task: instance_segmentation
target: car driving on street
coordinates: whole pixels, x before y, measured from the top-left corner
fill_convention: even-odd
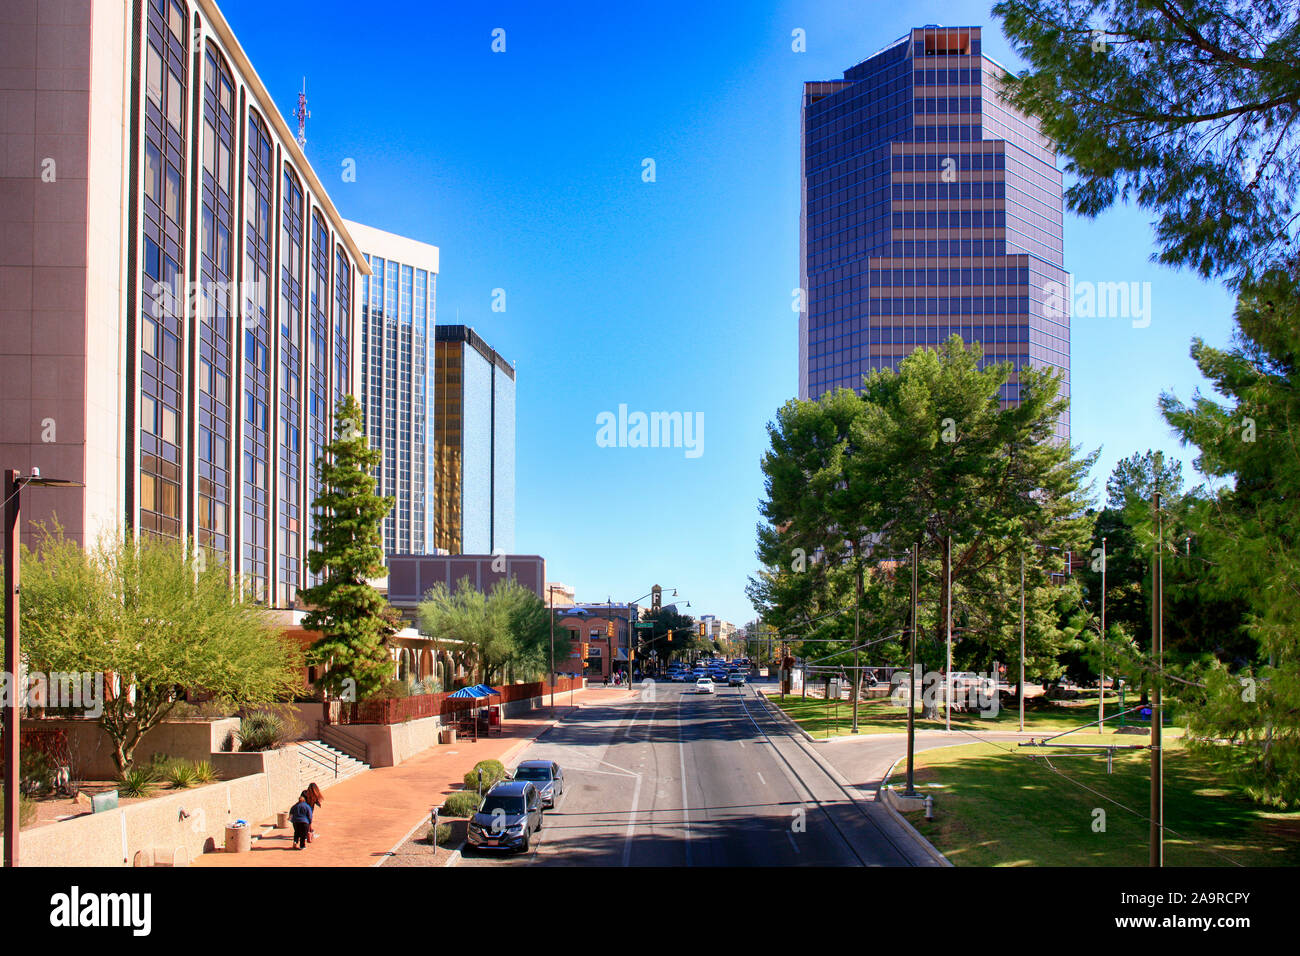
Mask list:
[[[715,684],[711,678],[705,676],[697,679],[695,683],[696,693],[714,694],[715,690]]]

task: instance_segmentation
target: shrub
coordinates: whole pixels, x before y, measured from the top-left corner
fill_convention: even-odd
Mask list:
[[[36,750],[23,750],[20,754],[20,781],[19,785],[20,795],[36,796],[54,788],[55,767],[52,761],[44,752]]]
[[[482,791],[485,795],[489,789],[498,782],[506,778],[506,767],[498,760],[491,759],[478,762],[473,769],[465,774],[463,781],[465,790],[477,792],[479,787],[479,771],[482,770]]]
[[[416,682],[413,686],[411,690],[412,695],[427,695],[436,694],[441,692],[441,687],[439,681],[431,677]]]
[[[285,741],[289,732],[284,720],[273,712],[259,711],[241,717],[241,725],[238,733],[241,747],[244,751],[265,751],[280,747]]]
[[[442,814],[452,817],[470,817],[477,811],[480,801],[476,792],[463,791],[449,794],[442,808]]]
[[[383,683],[374,696],[378,699],[408,698],[411,693],[411,685],[404,679],[392,679]]]
[[[209,760],[199,760],[193,766],[195,779],[198,783],[203,784],[211,783],[217,779],[217,773]]]
[[[425,838],[427,843],[439,846],[446,846],[450,838],[452,828],[450,823],[439,823],[436,828],[436,833],[434,825],[429,827]]]
[[[35,821],[38,810],[37,804],[22,793],[20,786],[19,801],[19,829],[25,828]],[[0,785],[0,805],[3,805],[4,789]]]
[[[185,761],[177,760],[168,764],[164,771],[164,775],[167,781],[173,788],[182,789],[192,787],[197,781],[197,776],[193,764]]]
[[[154,767],[146,765],[128,767],[119,778],[119,789],[123,797],[145,797],[151,793],[155,784],[156,776],[156,771]]]

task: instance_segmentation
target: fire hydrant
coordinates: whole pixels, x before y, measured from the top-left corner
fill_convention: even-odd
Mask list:
[[[932,795],[927,795],[924,800],[924,807],[925,819],[928,821],[932,821],[934,817],[933,811],[934,803]]]

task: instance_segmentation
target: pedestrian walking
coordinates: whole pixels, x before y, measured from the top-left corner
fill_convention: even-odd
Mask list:
[[[315,811],[319,809],[323,803],[323,795],[317,783],[313,781],[309,785],[303,794],[312,808],[313,812],[313,818],[311,826],[309,828],[309,842],[313,842],[316,837],[314,826],[314,817]]]
[[[310,839],[310,832],[313,816],[313,808],[308,799],[307,791],[304,791],[300,796],[298,802],[289,810],[289,818],[294,830],[294,849],[300,850],[305,848]]]

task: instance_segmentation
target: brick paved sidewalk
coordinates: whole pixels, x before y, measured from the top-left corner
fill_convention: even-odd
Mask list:
[[[573,693],[574,706],[569,706],[569,693],[557,693],[554,720],[546,706],[528,717],[507,719],[502,737],[482,737],[476,742],[458,741],[454,745],[436,746],[395,767],[373,769],[328,788],[315,817],[316,840],[305,850],[297,851],[292,848],[292,828],[273,828],[274,818],[260,822],[255,831],[265,835],[253,841],[251,852],[241,854],[205,853],[193,862],[197,866],[302,866],[325,867],[376,865],[418,825],[427,820],[433,807],[441,805],[446,794],[460,788],[465,773],[481,760],[498,759],[507,765],[553,723],[579,707],[620,701],[636,695],[623,688],[589,688]]]

